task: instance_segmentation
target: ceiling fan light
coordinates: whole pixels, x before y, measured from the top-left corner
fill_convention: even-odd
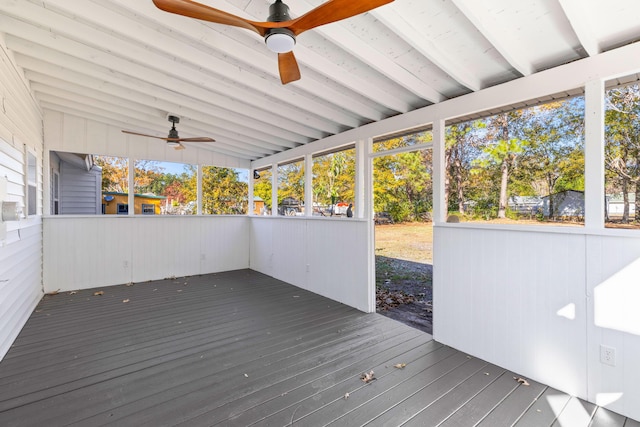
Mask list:
[[[271,33],[266,36],[265,42],[269,50],[276,53],[285,53],[291,51],[295,45],[296,41],[294,36],[288,30],[284,29],[274,29]]]
[[[167,145],[170,147],[175,147],[180,146],[180,143],[177,141],[167,141]]]

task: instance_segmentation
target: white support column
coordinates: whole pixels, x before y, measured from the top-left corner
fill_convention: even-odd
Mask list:
[[[202,182],[203,178],[203,174],[202,165],[198,165],[197,168],[197,215],[202,215],[203,187]]]
[[[278,163],[274,163],[272,166],[272,199],[271,216],[278,216]]]
[[[128,215],[130,216],[134,215],[135,207],[135,196],[134,192],[135,176],[135,167],[136,159],[130,157],[128,167]]]
[[[445,133],[446,129],[444,120],[434,120],[432,131],[433,139],[433,202],[433,222],[436,224],[446,221],[447,213],[447,206],[444,205],[445,193]]]
[[[585,229],[602,229],[604,224],[605,196],[604,176],[605,172],[604,167],[604,81],[600,79],[595,81],[588,82],[585,87]]]
[[[359,218],[372,218],[372,193],[373,189],[372,184],[372,160],[370,156],[372,149],[372,138],[355,141],[355,167],[356,171],[355,192],[354,206],[355,205],[354,217]]]
[[[310,218],[313,214],[313,158],[312,154],[308,154],[304,156],[304,180],[305,178],[304,196],[305,216]]]
[[[253,175],[254,173],[254,169],[250,168],[248,171],[248,200],[247,215],[254,215],[254,179]]]

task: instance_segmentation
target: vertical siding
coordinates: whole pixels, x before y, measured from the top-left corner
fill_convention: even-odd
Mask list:
[[[78,215],[87,214],[101,214],[101,174],[94,170],[88,171],[78,168],[65,162],[61,162],[60,173],[60,214],[74,214]]]
[[[488,228],[436,226],[434,230],[434,339],[569,393],[589,400],[636,419],[640,419],[640,366],[637,361],[640,350],[640,236],[588,235],[581,230],[546,232],[542,230],[533,232]],[[600,344],[616,348],[616,367],[600,363]]]
[[[585,236],[569,234],[480,229],[435,227],[434,270],[434,303],[435,311],[434,326],[435,338],[442,342],[581,397],[586,398],[586,347]],[[561,316],[562,309],[575,311],[575,317],[571,319]]]
[[[640,237],[612,236],[587,236],[587,293],[589,304],[587,329],[588,339],[589,400],[599,403],[615,411],[640,421],[640,366],[639,361],[640,349]],[[600,344],[612,347],[616,350],[616,366],[608,366],[600,362]]]
[[[289,218],[271,217],[251,217],[251,254],[250,267],[255,270],[367,312],[375,310],[371,297],[372,279],[369,268],[368,235],[371,225],[369,221]]]
[[[46,292],[72,290],[144,281],[249,268],[249,218],[241,216],[218,217],[212,216],[97,216],[90,217],[69,216],[57,216],[44,218],[44,287]]]
[[[16,222],[5,222],[6,238],[0,241],[0,360],[3,358],[42,295],[42,233],[40,211],[42,203],[42,154],[43,150],[42,119],[38,108],[33,99],[23,78],[6,48],[0,33],[0,93],[3,103],[3,108],[0,112],[0,176],[6,178],[7,195],[5,200],[16,201],[24,206],[26,198],[25,181],[25,147],[36,154],[38,159],[37,169],[38,185],[37,201],[39,214]]]

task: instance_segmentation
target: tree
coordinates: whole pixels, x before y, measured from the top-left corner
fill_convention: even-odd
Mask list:
[[[102,168],[102,190],[110,192],[128,193],[128,159],[120,157],[98,156],[94,156],[94,162]]]
[[[232,169],[212,166],[204,166],[202,169],[202,196],[201,205],[203,214],[241,214],[247,212],[248,188],[248,184],[239,180],[239,173]],[[186,193],[190,200],[195,200],[195,194],[197,190],[197,174],[192,174],[185,184],[187,189]]]
[[[260,197],[264,201],[266,209],[271,209],[272,205],[272,174],[271,169],[267,169],[260,171],[260,178],[254,181],[254,196]]]
[[[622,192],[624,207],[622,222],[629,222],[629,186],[635,186],[636,204],[640,199],[640,88],[637,84],[612,89],[607,92],[607,108],[605,114],[605,166],[607,170],[608,186],[613,191]],[[635,220],[640,222],[640,209],[636,209]]]

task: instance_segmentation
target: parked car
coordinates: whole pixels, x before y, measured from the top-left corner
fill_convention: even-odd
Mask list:
[[[378,212],[374,214],[374,222],[376,225],[387,224],[393,224],[393,220],[391,216],[388,212]]]

